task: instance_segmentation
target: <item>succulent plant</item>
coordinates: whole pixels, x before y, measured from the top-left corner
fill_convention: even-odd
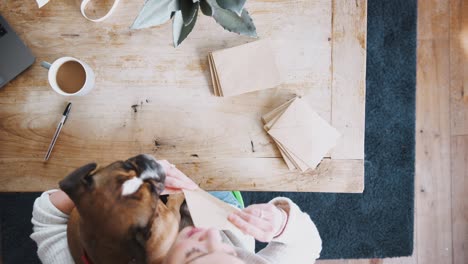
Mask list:
[[[256,29],[252,19],[247,11],[244,7],[246,0],[146,0],[146,1],[139,14],[131,27],[133,29],[140,29],[160,25],[167,22],[168,20],[173,19],[173,40],[175,48],[181,44],[187,37],[193,29],[197,20],[197,18],[200,8],[204,15],[213,17],[216,22],[226,30],[251,37],[257,37],[256,33]]]

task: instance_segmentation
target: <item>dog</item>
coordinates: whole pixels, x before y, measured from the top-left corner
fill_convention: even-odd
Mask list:
[[[76,206],[70,215],[67,228],[67,238],[70,251],[75,263],[85,263],[104,264],[109,263],[136,264],[145,263],[158,264],[163,262],[166,255],[182,226],[180,217],[187,218],[188,209],[184,205],[184,194],[175,194],[164,198],[160,195],[164,188],[165,174],[163,167],[151,155],[139,155],[124,161],[118,161],[98,170],[96,163],[91,163],[79,168],[63,179],[59,184],[60,188],[69,196]],[[135,180],[140,181],[140,185],[132,192],[125,194],[123,190],[126,184]]]

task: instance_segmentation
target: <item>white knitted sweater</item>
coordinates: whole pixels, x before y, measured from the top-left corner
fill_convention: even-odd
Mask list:
[[[258,264],[276,263],[279,264],[300,263],[309,264],[314,263],[321,251],[321,239],[317,230],[314,224],[308,215],[300,210],[298,206],[289,199],[278,197],[269,202],[281,208],[288,213],[288,221],[282,234],[277,237],[264,248],[256,254],[254,252],[254,241],[252,237],[227,231],[222,231],[223,242],[235,246],[238,256],[247,263]],[[43,263],[57,263],[63,264],[70,263],[74,263],[69,250],[67,240],[67,228],[68,216],[56,208],[50,201],[49,194],[57,190],[50,190],[42,194],[34,203],[32,220],[33,226],[33,232],[30,237],[38,244],[38,256]]]

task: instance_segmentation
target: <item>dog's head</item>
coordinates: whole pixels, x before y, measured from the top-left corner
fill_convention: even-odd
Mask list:
[[[86,252],[95,263],[147,263],[149,256],[146,244],[152,233],[169,233],[166,237],[169,244],[176,237],[178,226],[173,227],[174,223],[165,226],[165,221],[158,221],[159,218],[167,218],[168,208],[160,201],[159,196],[164,188],[165,174],[164,169],[151,155],[139,155],[124,161],[118,161],[99,169],[95,163],[88,164],[74,171],[59,183],[60,187],[73,200],[80,216],[80,237],[81,243]]]

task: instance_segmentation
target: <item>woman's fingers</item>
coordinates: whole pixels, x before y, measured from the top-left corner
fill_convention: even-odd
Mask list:
[[[228,218],[234,224],[241,230],[245,233],[251,235],[258,240],[264,242],[270,242],[275,234],[275,225],[274,216],[271,210],[268,206],[258,205],[252,205],[242,211],[237,212]]]
[[[245,211],[241,211],[236,213],[239,216],[244,220],[254,226],[264,231],[268,231],[269,230],[265,230],[268,225],[268,223],[265,219],[261,218],[258,216],[244,212]]]
[[[185,182],[177,178],[171,177],[166,177],[165,184],[166,187],[175,188],[183,188],[186,184]]]
[[[168,176],[165,181],[165,186],[171,188],[183,189],[187,189],[192,190],[197,188],[198,187],[193,181],[189,180],[182,179]]]
[[[254,204],[235,214],[245,222],[252,226],[253,226],[262,233],[248,233],[254,236],[258,240],[265,242],[270,242],[273,238],[281,229],[283,225],[283,215],[279,209],[275,206],[271,204]],[[253,232],[252,229],[248,231]]]
[[[198,185],[192,180],[180,171],[178,171],[178,173],[180,176],[180,178],[179,178],[184,184],[184,188],[192,190],[198,188]]]
[[[261,218],[268,219],[274,217],[274,214],[269,206],[268,205],[270,204],[255,204],[247,207],[243,210],[244,212],[249,213]]]
[[[158,160],[158,162],[163,168],[166,173],[170,170],[171,166],[171,162],[170,164],[167,160]]]
[[[166,195],[180,193],[183,191],[181,189],[166,187],[161,194],[162,195]]]
[[[176,190],[185,189],[193,190],[199,187],[196,183],[195,183],[188,177],[182,172],[179,170],[172,164],[166,160],[158,160],[159,164],[164,168],[166,175],[165,185],[167,190],[172,192]],[[168,192],[164,192],[162,193],[166,193]],[[174,190],[169,190],[172,189]]]
[[[228,219],[244,233],[252,236],[256,239],[262,242],[269,242],[271,239],[267,237],[266,233],[258,228],[258,227],[250,223],[238,214],[232,214],[230,215],[229,215]]]

